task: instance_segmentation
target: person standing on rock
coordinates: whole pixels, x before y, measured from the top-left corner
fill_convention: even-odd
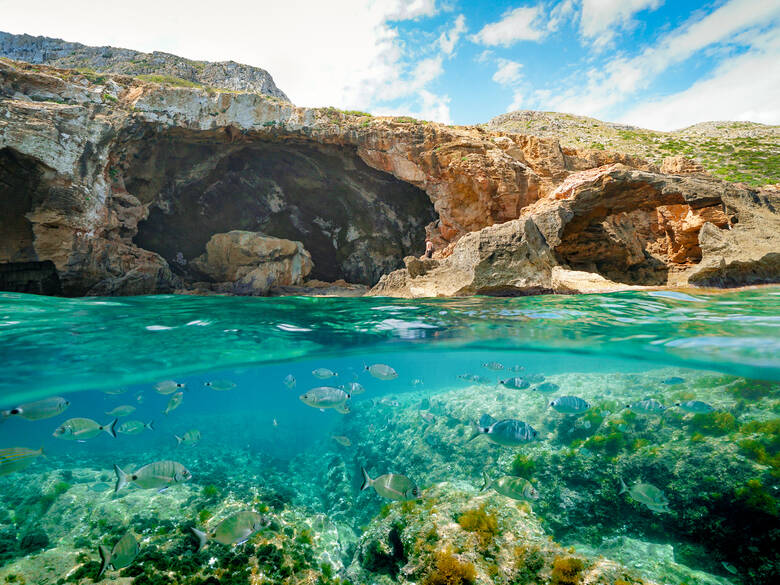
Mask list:
[[[425,244],[425,250],[424,257],[427,258],[432,258],[433,251],[434,249],[433,242],[430,240],[426,239]]]

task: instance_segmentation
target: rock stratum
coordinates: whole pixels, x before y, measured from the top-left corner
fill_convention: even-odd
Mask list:
[[[371,293],[397,296],[589,292],[639,286],[685,285],[732,286],[780,281],[780,196],[775,188],[760,189],[716,179],[682,157],[665,161],[662,169],[633,155],[561,146],[556,138],[437,124],[405,118],[378,118],[326,108],[301,109],[277,97],[205,87],[178,87],[126,75],[86,73],[0,59],[0,262],[13,290],[48,291],[39,282],[52,282],[52,265],[64,295],[149,294],[192,288],[204,279],[202,261],[217,236],[239,231],[295,243],[298,261],[285,261],[298,275],[274,273],[277,282],[296,286],[305,275],[303,258],[311,257],[311,279],[375,285]],[[438,249],[432,261],[418,262],[427,236]],[[233,292],[261,294],[274,283],[262,279],[262,286],[236,287]],[[270,259],[260,253],[249,273]]]

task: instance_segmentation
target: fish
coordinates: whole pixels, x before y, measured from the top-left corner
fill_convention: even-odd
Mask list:
[[[167,405],[165,411],[164,409],[163,414],[167,415],[168,414],[180,406],[183,400],[183,392],[176,392],[170,399]]]
[[[22,447],[0,448],[0,476],[23,470],[33,463],[38,457],[45,456],[43,448],[36,450]]]
[[[685,412],[692,414],[705,414],[713,412],[717,409],[707,403],[695,400],[688,401],[675,403],[675,405]]]
[[[204,387],[205,386],[217,391],[227,391],[232,389],[236,387],[236,384],[234,382],[227,380],[216,380],[214,381],[208,381],[204,383]]]
[[[733,565],[725,561],[721,561],[721,564],[725,570],[734,575],[738,575],[738,571],[737,568]]]
[[[136,402],[139,404],[140,404],[144,403],[145,399],[145,396],[143,392],[138,392],[135,397]]]
[[[286,387],[291,390],[295,388],[296,386],[296,379],[292,374],[288,374],[284,379],[283,382]]]
[[[193,475],[180,463],[168,459],[147,464],[131,474],[126,474],[114,463],[114,471],[117,477],[114,493],[118,492],[123,488],[131,483],[142,489],[151,489],[156,488],[162,491],[173,484],[189,481]]]
[[[179,383],[175,381],[171,380],[165,380],[155,384],[155,390],[159,393],[165,395],[171,394],[175,392],[179,389],[185,387],[185,383]]]
[[[332,435],[331,438],[332,439],[336,442],[345,447],[350,447],[352,444],[351,440],[347,437],[342,435]]]
[[[432,424],[436,422],[436,418],[430,411],[426,410],[420,410],[419,413],[422,418],[427,422]]]
[[[674,376],[675,377],[670,377],[663,380],[663,383],[669,385],[676,385],[684,383],[685,381],[683,378]]]
[[[537,373],[530,373],[525,375],[525,377],[530,383],[535,384],[541,383],[545,381],[545,376],[541,374]]]
[[[533,500],[538,499],[539,495],[537,491],[528,480],[521,477],[503,476],[491,481],[486,472],[483,471],[483,484],[480,491],[492,488],[498,493],[509,498],[517,500]]]
[[[109,395],[120,395],[126,392],[126,388],[114,388],[110,389],[106,389],[100,391],[103,393]]]
[[[416,378],[411,381],[410,384],[413,387],[419,386],[424,384],[423,380],[421,379]]]
[[[129,530],[120,540],[116,542],[110,551],[106,546],[100,545],[98,548],[101,559],[101,567],[98,576],[99,580],[110,564],[114,570],[118,570],[130,565],[137,556],[140,551],[136,536]]]
[[[119,418],[126,416],[130,414],[136,410],[136,407],[129,405],[122,405],[116,407],[110,411],[105,412],[107,415]]]
[[[497,421],[488,415],[483,415],[480,419],[479,423],[472,423],[473,431],[467,442],[483,434],[492,442],[499,445],[512,447],[521,445],[536,440],[539,433],[527,423],[514,419],[506,419]]]
[[[543,393],[550,393],[558,391],[560,389],[559,385],[551,382],[544,382],[534,387],[534,390]]]
[[[619,494],[628,493],[629,497],[635,501],[644,505],[652,511],[659,513],[669,513],[668,500],[662,490],[651,484],[640,482],[634,483],[631,488],[628,488],[621,478],[621,489]]]
[[[53,436],[61,439],[82,441],[83,440],[92,438],[100,434],[101,431],[105,432],[116,438],[116,425],[118,421],[116,418],[110,423],[102,425],[91,419],[85,418],[73,418],[66,421],[53,432]]]
[[[530,387],[530,383],[522,377],[515,377],[504,380],[499,380],[499,384],[511,389],[525,389]]]
[[[510,372],[517,373],[521,372],[526,369],[525,368],[524,366],[520,365],[514,365],[507,368]]]
[[[326,368],[318,368],[312,371],[313,376],[319,379],[328,379],[339,375],[335,372]]]
[[[464,380],[471,381],[480,384],[487,384],[491,383],[491,380],[482,376],[478,375],[470,374],[461,374],[457,376]]]
[[[332,408],[341,413],[346,414],[350,412],[349,406],[345,402],[350,398],[350,394],[338,388],[325,386],[313,388],[298,398],[306,405],[323,410],[328,408]]]
[[[504,365],[499,362],[492,361],[490,362],[481,363],[482,367],[495,371],[499,371],[504,369]]]
[[[369,372],[374,377],[381,380],[386,381],[392,380],[398,377],[397,373],[391,366],[384,364],[374,364],[369,366],[365,366],[365,370]]]
[[[372,479],[364,467],[360,467],[363,477],[363,481],[360,489],[363,490],[373,487],[378,494],[383,497],[394,500],[409,500],[418,498],[420,494],[418,488],[410,479],[403,475],[397,474],[385,474]]]
[[[198,552],[202,550],[211,540],[227,546],[240,545],[247,541],[252,535],[261,530],[271,525],[270,518],[252,511],[241,511],[233,514],[219,523],[214,531],[209,533],[191,527],[192,532],[198,538]]]
[[[578,414],[587,411],[591,406],[589,403],[581,398],[574,396],[564,396],[554,399],[549,403],[549,407],[551,407],[558,412],[564,414]]]
[[[633,412],[640,414],[646,414],[650,415],[655,414],[661,414],[665,409],[664,405],[652,398],[646,398],[642,400],[626,406],[626,408],[631,410]]]
[[[345,385],[340,385],[339,388],[351,395],[356,395],[361,394],[365,392],[365,388],[361,384],[357,382],[351,382]]]
[[[272,426],[274,427],[278,427],[278,422],[276,418],[273,418],[272,421]]]
[[[10,409],[1,411],[2,417],[7,418],[12,416],[16,416],[28,420],[40,420],[50,418],[58,415],[65,411],[70,405],[69,401],[59,396],[55,396],[37,401],[26,403]]]
[[[154,430],[153,421],[149,421],[148,424],[138,420],[131,420],[123,423],[117,428],[118,432],[123,434],[132,435],[140,434],[145,430]]]
[[[87,490],[99,493],[101,493],[111,489],[110,484],[103,482],[99,482],[89,486]]]
[[[400,402],[394,399],[389,398],[387,397],[382,397],[378,402],[374,402],[376,403],[388,406],[396,407],[400,406]]]
[[[177,441],[177,446],[194,446],[199,442],[201,438],[201,432],[197,429],[191,429],[186,432],[180,437],[174,434]]]

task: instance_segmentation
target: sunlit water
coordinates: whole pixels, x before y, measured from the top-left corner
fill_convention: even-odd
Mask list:
[[[219,511],[224,506],[254,508],[260,499],[347,527],[357,538],[386,502],[372,490],[359,492],[362,465],[374,476],[391,471],[407,475],[423,490],[440,482],[461,482],[479,492],[483,469],[493,476],[524,473],[540,495],[530,505],[554,539],[589,554],[606,554],[658,581],[672,570],[615,549],[616,538],[674,547],[675,562],[709,574],[718,582],[771,582],[777,569],[780,426],[780,289],[768,288],[730,293],[634,292],[609,295],[399,301],[386,299],[161,297],[62,299],[0,293],[0,409],[51,396],[63,396],[71,403],[64,413],[32,422],[13,415],[0,422],[0,447],[43,448],[48,457],[35,459],[26,469],[0,477],[0,579],[27,573],[32,582],[55,582],[97,555],[97,544],[111,545],[128,527],[143,533],[129,499],[143,491],[133,487],[114,495],[114,465],[131,470],[156,460],[178,460],[193,474],[186,486],[173,485],[164,496],[182,499],[180,510],[159,511],[167,524],[201,524],[197,510]],[[84,442],[62,440],[51,433],[69,417],[86,417],[108,426],[114,417],[106,413],[123,404],[135,410],[118,421],[153,421],[153,429],[134,435],[102,433]],[[493,446],[482,436],[470,442],[471,424],[483,415],[524,420],[539,432],[539,440],[516,448]],[[316,386],[341,386],[357,381],[366,391],[349,399],[350,414],[308,407],[298,396]],[[658,513],[618,492],[622,481],[650,483],[664,492],[670,511]],[[578,416],[557,413],[547,403],[564,394],[582,397],[591,409]],[[354,542],[340,542],[328,559],[342,578],[356,551]],[[170,396],[156,392],[154,384],[167,379],[183,384],[182,404],[165,416]],[[625,406],[652,396],[668,408],[658,416],[636,415]],[[688,400],[705,401],[715,412],[690,415],[673,405]],[[398,378],[380,381],[364,369],[378,362],[396,369]],[[508,389],[498,382],[517,375],[535,380],[528,389]],[[176,438],[196,428],[202,437],[195,446],[177,446]],[[23,536],[43,532],[48,542],[22,546]],[[311,372],[319,367],[333,370],[338,376],[320,381]],[[549,394],[533,390],[543,379],[560,387]],[[204,383],[230,381],[236,387],[218,392]],[[533,462],[528,470],[515,460],[518,454]],[[294,389],[283,383],[288,374],[297,380]],[[500,363],[504,370],[485,368],[487,361]]]

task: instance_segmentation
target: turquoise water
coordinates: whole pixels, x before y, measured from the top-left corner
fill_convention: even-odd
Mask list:
[[[0,410],[57,395],[69,401],[66,411],[38,421],[8,415],[0,425],[0,447],[43,448],[47,458],[31,457],[27,468],[0,476],[0,582],[94,582],[99,568],[98,544],[110,547],[131,529],[141,546],[127,568],[108,568],[102,579],[139,583],[280,583],[309,582],[434,583],[442,550],[474,565],[477,577],[451,583],[555,582],[553,552],[539,548],[552,564],[532,579],[489,569],[507,549],[506,538],[535,522],[546,537],[580,554],[587,568],[601,554],[643,579],[660,583],[770,583],[777,574],[780,444],[780,288],[723,293],[656,291],[605,295],[413,300],[301,298],[154,297],[66,299],[0,293]],[[263,512],[271,525],[235,547],[214,542],[200,553],[190,527],[211,531],[238,509]],[[53,436],[54,429],[72,417],[87,417],[109,427],[117,406],[134,408],[116,426],[133,419],[154,426],[135,435],[101,433],[80,443]],[[161,492],[133,485],[116,493],[114,465],[130,473],[159,460],[175,460],[193,475]],[[538,433],[538,440],[513,447],[495,445],[482,435],[470,440],[472,424],[484,415],[525,421]],[[360,491],[363,465],[371,477],[390,472],[407,476],[421,491],[420,501],[394,503],[371,489]],[[344,386],[358,381],[366,391],[349,397],[349,414],[309,407],[298,396],[317,386]],[[520,477],[531,484],[537,496],[520,501],[481,487],[483,473]],[[492,550],[461,522],[463,508],[479,506],[497,518]],[[375,540],[389,521],[403,522],[400,552],[377,557]],[[559,413],[548,403],[567,394],[584,399],[590,408],[579,414]],[[634,492],[633,484],[652,485],[666,502],[660,513]],[[154,385],[169,379],[181,384],[181,405],[163,415],[173,394],[161,394]],[[451,510],[451,529],[440,524],[423,539],[415,531],[444,509]],[[365,365],[391,365],[398,377],[387,381],[371,376]],[[637,413],[636,402],[652,397],[664,407],[660,413]],[[687,412],[674,405],[695,399],[712,410]],[[177,439],[192,429],[200,432],[198,444],[177,446]],[[514,376],[529,380],[528,388],[512,389],[498,383]],[[321,367],[339,375],[322,381],[311,373]],[[228,383],[229,390],[216,391],[207,382]],[[297,380],[294,389],[283,383],[288,374]]]

